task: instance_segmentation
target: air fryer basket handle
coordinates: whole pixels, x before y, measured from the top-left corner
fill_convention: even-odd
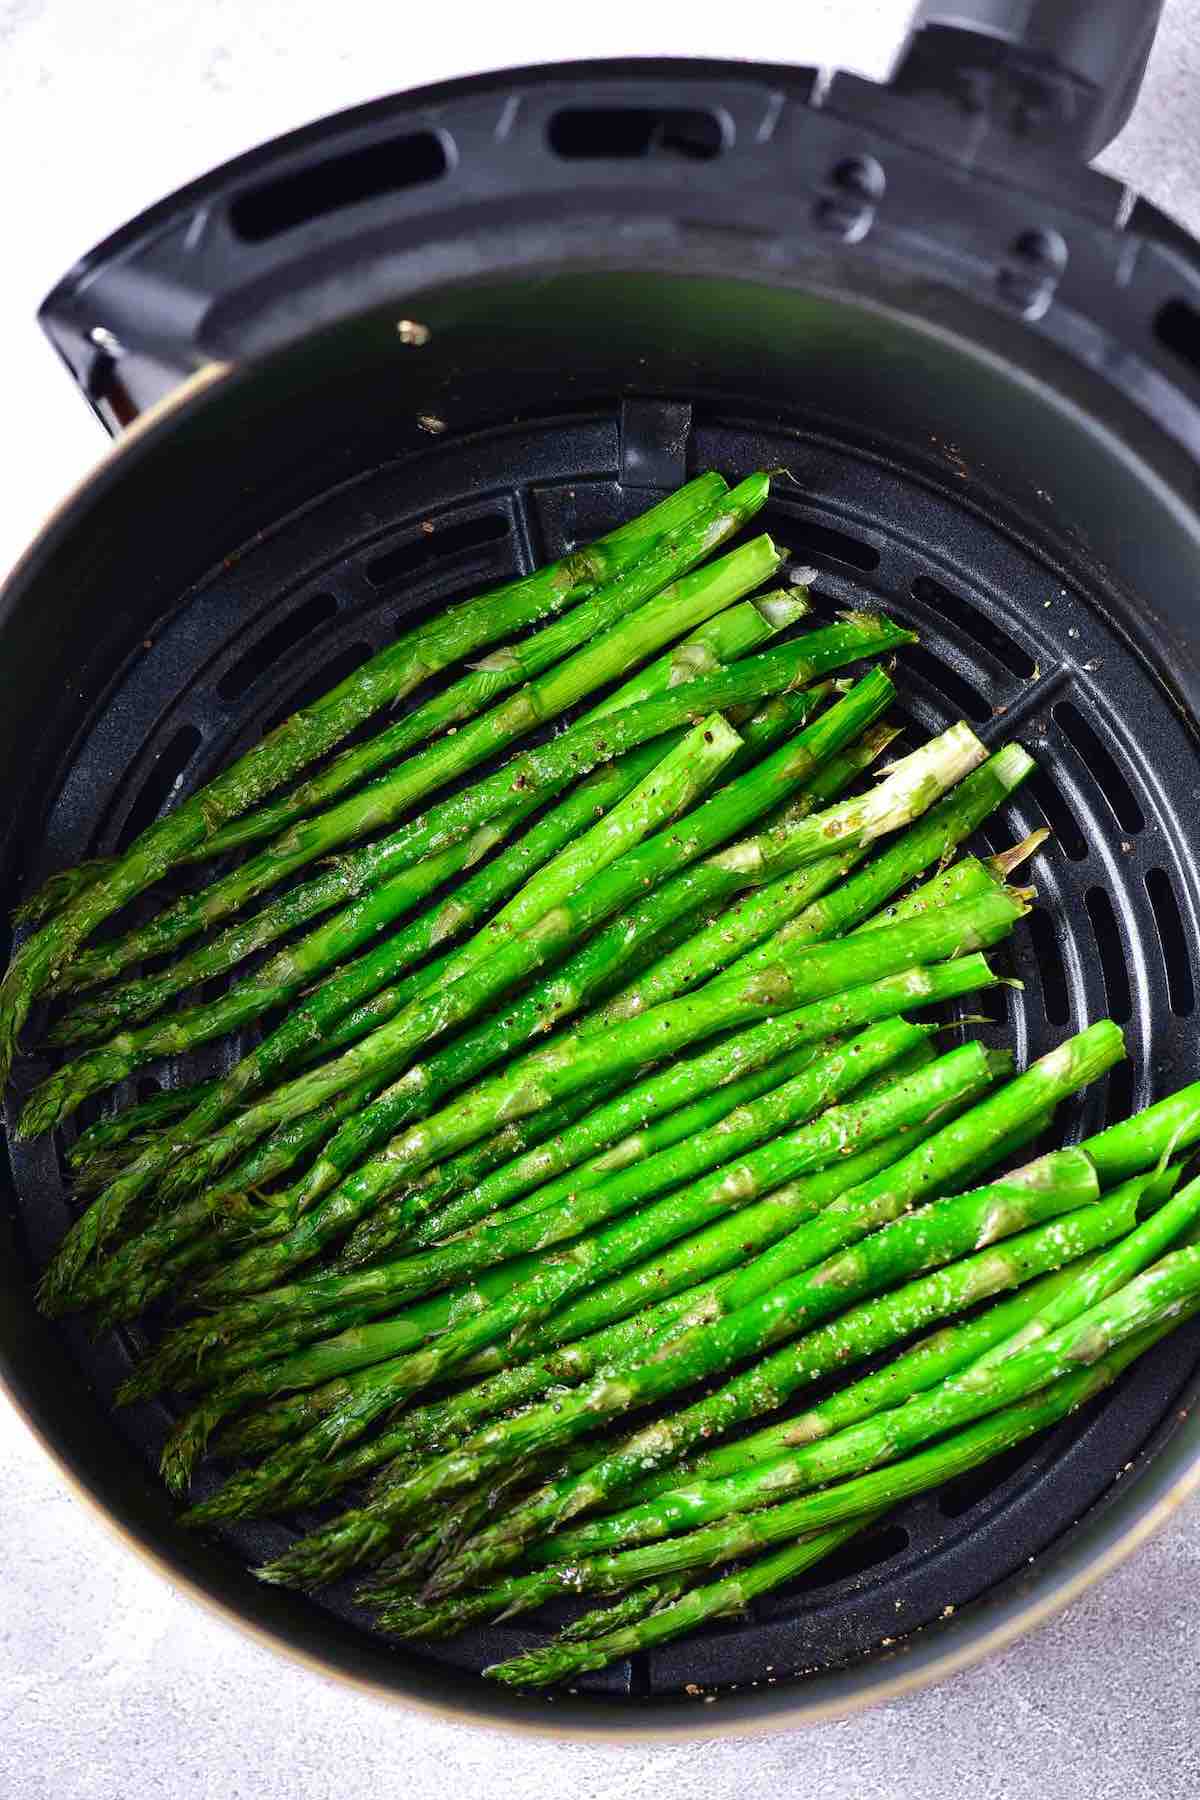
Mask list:
[[[971,39],[987,38],[996,52],[1009,54],[1017,68],[1041,65],[1046,71],[1077,85],[1079,101],[1076,146],[1088,160],[1111,142],[1128,119],[1139,91],[1162,9],[1163,0],[921,0],[913,19],[909,58],[920,47],[925,57],[937,46],[937,54],[952,63],[961,52],[970,53]]]
[[[1081,161],[1124,116],[1158,11],[1151,0],[1121,53],[1120,19],[1132,19],[1142,0],[928,0],[891,84],[840,73],[822,87],[813,69],[671,60],[555,65],[496,73],[376,101],[267,144],[162,201],[88,254],[54,289],[39,313],[43,327],[103,424],[115,433],[197,370],[247,363],[307,338],[335,359],[343,329],[386,333],[406,395],[430,385],[411,420],[442,420],[442,326],[432,333],[423,311],[430,290],[468,288],[481,269],[553,267],[582,256],[616,266],[631,252],[691,258],[704,233],[718,255],[734,228],[747,253],[769,271],[854,263],[882,281],[962,293],[1060,341],[1082,311],[1090,363],[1098,326],[1129,342],[1133,268],[1144,287],[1147,318],[1191,286],[1191,273],[1167,276],[1114,238],[1127,227],[1123,185]],[[1135,222],[1149,236],[1164,236],[1177,263],[1182,235],[1141,206]],[[1147,324],[1141,358],[1172,355]],[[1104,364],[1113,381],[1143,365],[1116,355]]]

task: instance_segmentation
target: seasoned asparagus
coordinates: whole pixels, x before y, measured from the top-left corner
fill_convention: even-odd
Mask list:
[[[603,581],[636,564],[667,531],[678,529],[725,489],[718,478],[705,477],[620,534],[482,598],[462,604],[404,636],[317,701],[295,714],[196,794],[142,832],[126,852],[114,862],[70,872],[32,901],[29,912],[38,919],[54,913],[15,953],[0,989],[0,1085],[6,1079],[17,1037],[33,1000],[67,965],[96,927],[236,817],[328,751],[366,718],[406,694],[431,673],[522,626],[583,598]]]

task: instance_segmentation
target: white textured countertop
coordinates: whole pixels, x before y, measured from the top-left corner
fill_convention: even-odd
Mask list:
[[[326,1682],[261,1649],[175,1592],[119,1546],[61,1484],[55,1470],[0,1398],[0,1796],[57,1799],[351,1800],[360,1793],[426,1798],[513,1791],[526,1800],[625,1800],[663,1792],[678,1800],[822,1795],[822,1800],[957,1800],[1158,1800],[1200,1791],[1194,1716],[1200,1645],[1200,1515],[1193,1507],[1104,1586],[999,1660],[915,1698],[845,1723],[753,1741],[626,1749],[527,1741],[435,1722]],[[152,200],[267,137],[382,92],[492,67],[584,56],[671,53],[824,63],[885,74],[909,10],[903,0],[765,0],[754,10],[608,0],[599,8],[488,7],[418,16],[368,0],[157,0],[152,7],[97,7],[92,0],[0,0],[0,345],[6,402],[0,517],[0,571],[16,557],[45,512],[94,461],[103,439],[34,325],[36,303],[77,255]],[[1200,231],[1200,0],[1170,0],[1137,113],[1104,163]]]

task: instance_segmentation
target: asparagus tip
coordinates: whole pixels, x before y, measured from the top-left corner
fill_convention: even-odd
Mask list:
[[[256,1569],[256,1576],[268,1584],[310,1589],[325,1585],[365,1560],[388,1543],[392,1530],[390,1523],[343,1514],[330,1528],[301,1539],[282,1555]]]
[[[17,906],[12,913],[13,924],[20,926],[39,926],[72,901],[85,889],[93,884],[100,874],[111,866],[111,859],[92,859],[50,876],[35,892]]]
[[[122,1407],[135,1404],[150,1397],[154,1390],[144,1379],[144,1365],[131,1373],[119,1386],[115,1395],[115,1404]]]
[[[58,1092],[55,1077],[48,1079],[27,1100],[18,1118],[15,1134],[18,1139],[23,1140],[34,1138],[52,1129],[61,1116],[63,1103]]]
[[[100,1234],[101,1222],[97,1216],[102,1204],[102,1196],[76,1221],[60,1244],[55,1255],[38,1282],[36,1295],[39,1308],[46,1317],[57,1317],[71,1310],[76,1302],[76,1293],[82,1271]]]
[[[482,1672],[485,1678],[499,1681],[508,1686],[547,1686],[561,1680],[578,1668],[578,1658],[570,1655],[564,1668],[564,1651],[555,1646],[549,1646],[502,1662],[485,1666]]]
[[[177,1496],[185,1492],[191,1482],[196,1464],[204,1452],[217,1420],[212,1415],[212,1408],[201,1402],[180,1420],[166,1441],[160,1456],[160,1472],[169,1490]]]

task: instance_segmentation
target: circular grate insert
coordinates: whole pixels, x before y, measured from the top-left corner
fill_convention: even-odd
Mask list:
[[[550,559],[642,509],[658,492],[622,482],[622,471],[651,468],[664,487],[710,465],[733,478],[756,467],[787,467],[796,474],[757,523],[817,570],[818,611],[881,605],[921,633],[898,672],[903,711],[921,737],[963,715],[991,745],[1016,736],[1036,755],[1039,773],[982,835],[995,850],[1046,824],[1055,842],[1032,866],[1040,901],[1011,953],[1023,990],[999,990],[987,1022],[969,1027],[1027,1061],[1105,1012],[1126,1026],[1130,1061],[1063,1110],[1055,1137],[1071,1141],[1200,1074],[1194,1018],[1200,886],[1186,835],[1200,792],[1197,743],[1096,596],[1030,552],[992,521],[895,467],[829,443],[734,419],[694,416],[686,404],[634,401],[619,409],[441,446],[422,468],[376,469],[222,567],[132,656],[116,689],[97,697],[56,795],[46,795],[44,845],[28,878],[126,844],[153,816],[392,638],[399,623]],[[1006,1460],[899,1510],[888,1523],[792,1588],[756,1603],[750,1617],[580,1680],[580,1688],[613,1701],[677,1695],[688,1682],[729,1686],[848,1662],[967,1603],[1034,1559],[1102,1495],[1125,1465],[1160,1442],[1200,1351],[1200,1326],[1179,1333],[1127,1374],[1113,1394]],[[20,1217],[34,1267],[42,1267],[73,1213],[59,1142],[11,1146]],[[538,1640],[549,1612],[405,1654],[475,1670]],[[61,1327],[103,1405],[108,1404],[140,1341],[136,1331],[92,1342],[78,1322]],[[240,1051],[235,1043],[150,1071],[116,1094],[119,1102],[227,1065]],[[280,1550],[293,1533],[281,1524],[232,1527],[218,1552],[251,1565]],[[117,1427],[152,1465],[171,1419],[164,1406],[115,1413]],[[370,1630],[347,1585],[315,1600],[355,1629]],[[16,1073],[25,1091],[46,1068],[30,1057]],[[67,1131],[97,1115],[94,1102]]]

